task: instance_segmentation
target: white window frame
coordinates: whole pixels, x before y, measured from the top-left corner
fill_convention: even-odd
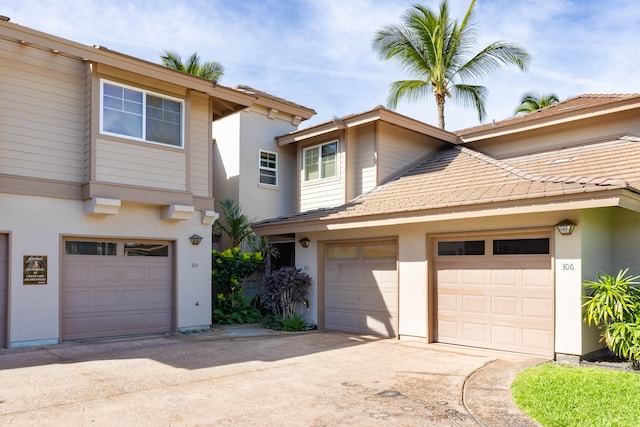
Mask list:
[[[303,149],[302,157],[303,161],[303,182],[311,182],[338,177],[339,171],[339,144],[338,140],[334,140],[328,142],[311,146]],[[322,166],[323,159],[322,154],[322,147],[329,145],[333,145],[334,143],[336,148],[335,153],[335,173],[330,176],[323,176],[323,172],[324,168]],[[307,179],[307,151],[316,149],[319,151],[318,160],[318,178],[311,179]]]
[[[160,145],[165,147],[184,148],[185,120],[185,104],[184,100],[132,86],[104,79],[100,79],[100,110],[99,114],[100,120],[100,133],[106,135],[138,141],[142,141],[147,143]],[[142,110],[141,119],[142,137],[131,136],[124,133],[110,132],[104,130],[104,113],[105,109],[104,102],[104,85],[106,84],[119,87],[133,91],[138,92],[142,94]],[[146,139],[147,133],[147,94],[157,98],[169,100],[180,104],[180,140],[178,145],[150,140]]]
[[[258,165],[259,179],[258,178],[259,185],[263,186],[276,187],[278,186],[278,153],[266,150],[259,149]],[[275,176],[275,182],[274,184],[262,182],[262,170],[273,172]],[[262,164],[262,153],[272,155],[275,157],[274,161],[275,167],[266,166]]]

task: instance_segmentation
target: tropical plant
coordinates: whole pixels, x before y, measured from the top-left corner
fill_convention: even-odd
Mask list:
[[[214,233],[219,232],[225,235],[229,240],[232,247],[240,247],[255,235],[251,227],[251,222],[247,216],[242,213],[240,204],[231,199],[226,199],[220,202],[220,208],[222,212],[222,219],[218,219],[214,222],[213,229]]]
[[[217,302],[212,313],[213,317],[213,323],[218,324],[230,324],[253,323],[259,322],[262,317],[259,310],[251,305],[244,297],[242,294],[237,294],[234,299],[221,293],[217,294]]]
[[[520,102],[520,106],[516,109],[514,115],[518,115],[521,114],[525,115],[551,105],[558,103],[559,99],[557,95],[553,93],[543,95],[531,93],[526,93],[522,98]]]
[[[263,260],[260,252],[242,252],[238,246],[221,252],[212,250],[212,294],[218,296],[213,302],[213,314],[214,322],[233,323],[245,323],[244,318],[254,314],[254,307],[250,310],[242,292],[241,280],[255,273],[260,267]]]
[[[616,277],[600,273],[596,281],[588,280],[582,283],[586,290],[585,301],[583,305],[584,312],[583,317],[585,322],[589,325],[596,325],[601,331],[601,339],[613,353],[632,362],[635,368],[640,364],[640,288],[635,286],[640,284],[640,276],[634,276],[628,275],[628,268],[619,271]]]
[[[431,92],[435,97],[438,110],[438,122],[441,129],[445,128],[444,110],[446,99],[450,97],[465,106],[474,106],[481,122],[486,113],[485,106],[487,91],[484,86],[465,83],[468,79],[476,79],[486,76],[503,65],[515,65],[522,71],[526,71],[530,56],[525,49],[515,44],[502,41],[493,42],[475,54],[472,50],[477,34],[474,22],[474,7],[477,0],[472,0],[462,21],[452,20],[449,15],[449,8],[447,0],[442,0],[438,13],[422,5],[416,5],[406,11],[402,17],[402,24],[385,26],[375,34],[372,46],[382,59],[394,61],[416,78],[391,83],[388,104],[392,108],[396,108],[400,99],[419,100]]]
[[[286,317],[293,315],[299,305],[306,305],[308,289],[311,287],[311,277],[308,275],[293,267],[283,267],[265,276],[263,282],[264,293],[263,304],[275,315],[280,315]]]
[[[163,65],[169,68],[207,79],[216,82],[224,75],[224,68],[220,63],[213,61],[206,62],[201,64],[200,61],[200,57],[195,52],[188,58],[186,63],[183,63],[180,55],[173,51],[169,50],[164,50],[160,57]]]

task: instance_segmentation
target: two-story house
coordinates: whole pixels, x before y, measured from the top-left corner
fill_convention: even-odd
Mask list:
[[[447,132],[380,108],[279,136],[278,145],[296,145],[299,213],[261,221],[253,226],[260,235],[296,234],[296,265],[313,277],[309,318],[321,328],[542,355],[576,357],[599,349],[598,332],[582,323],[582,282],[602,271],[613,275],[627,266],[632,274],[639,274],[640,192],[640,94],[623,95],[581,95],[531,114],[455,132]]]
[[[55,343],[66,340],[208,328],[211,322],[210,256],[212,223],[216,217],[212,184],[212,122],[251,106],[256,96],[109,50],[104,47],[83,45],[0,20],[0,235],[0,348]]]
[[[290,214],[297,211],[296,151],[294,146],[280,146],[275,141],[276,136],[297,130],[302,122],[316,114],[314,110],[248,86],[240,85],[233,89],[255,97],[254,103],[248,108],[240,112],[215,121],[213,125],[213,194],[217,203],[229,198],[241,204],[243,214],[253,221]],[[275,266],[284,265],[294,265],[294,234],[272,238],[271,243],[278,249],[279,257],[273,260]],[[214,236],[214,249],[224,248],[224,243],[216,245],[221,236]],[[254,296],[255,288],[247,293],[248,297]]]

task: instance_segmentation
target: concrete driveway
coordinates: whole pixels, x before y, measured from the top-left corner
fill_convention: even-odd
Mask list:
[[[379,425],[426,426],[520,426],[535,425],[511,404],[509,385],[517,370],[538,363],[542,359],[447,346],[316,331],[302,334],[274,334],[256,337],[228,335],[212,332],[190,335],[175,335],[83,343],[64,344],[37,349],[0,351],[0,425],[31,426],[197,426],[221,425],[244,426],[375,426]]]

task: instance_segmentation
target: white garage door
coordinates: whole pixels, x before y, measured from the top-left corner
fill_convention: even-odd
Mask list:
[[[549,234],[543,235],[501,236],[440,239],[435,244],[435,262],[437,298],[437,341],[441,342],[546,356],[554,356],[554,323],[553,280]]]
[[[69,239],[64,241],[64,250],[62,270],[62,340],[68,340],[164,332],[172,330],[172,299],[171,244],[167,242],[136,241],[132,242],[100,240],[85,240]]]
[[[0,234],[0,348],[3,348],[7,346],[6,337],[7,339],[7,318],[8,306],[7,301],[8,290],[7,271],[8,259],[7,234]]]
[[[327,244],[325,251],[324,318],[324,327],[328,329],[363,334],[372,334],[393,337],[397,337],[398,310],[397,241],[385,241],[381,242]]]

